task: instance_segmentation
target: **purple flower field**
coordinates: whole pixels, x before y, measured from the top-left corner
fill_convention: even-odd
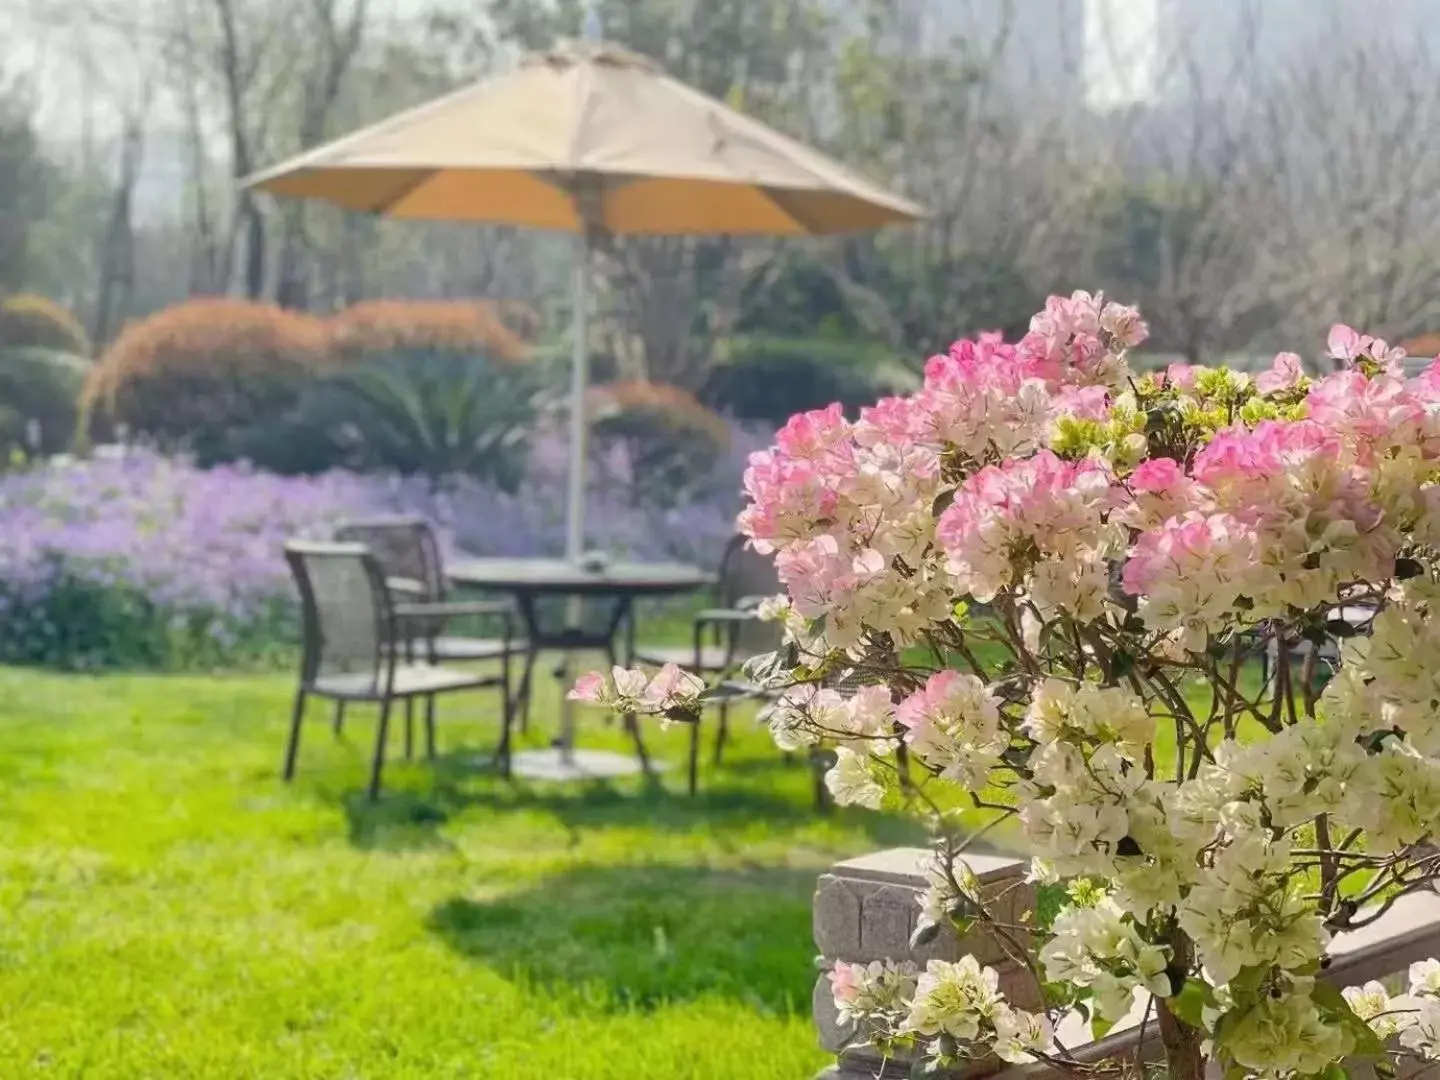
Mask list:
[[[422,512],[437,522],[450,549],[480,555],[559,555],[564,545],[564,444],[555,438],[538,439],[527,482],[515,496],[461,477],[433,491],[424,480],[335,473],[313,478],[280,477],[240,466],[205,470],[140,449],[78,461],[56,461],[0,477],[0,662],[35,663],[64,667],[217,667],[261,661],[295,641],[295,604],[281,549],[287,538],[324,536],[342,518],[401,512]],[[681,505],[671,508],[637,504],[625,455],[614,450],[594,456],[587,520],[590,545],[617,555],[713,564],[734,526],[743,456],[763,440],[737,432],[730,454]]]

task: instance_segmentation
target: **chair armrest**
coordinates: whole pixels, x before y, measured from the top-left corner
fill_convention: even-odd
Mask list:
[[[706,608],[697,612],[694,617],[695,624],[703,625],[737,623],[753,621],[759,617],[754,609],[724,608]]]
[[[430,618],[472,616],[497,616],[510,619],[513,615],[513,607],[504,601],[444,601],[446,602],[402,603],[394,605],[395,616],[402,618]]]
[[[500,619],[502,640],[509,642],[514,638],[514,609],[509,603],[502,601],[452,601],[448,602],[402,603],[392,606],[394,622],[399,625],[412,620],[438,620],[442,622],[451,618],[466,616],[488,616]],[[425,636],[432,638],[439,636],[438,627]]]
[[[404,577],[387,577],[384,583],[390,592],[403,596],[424,597],[427,593],[427,589],[424,583],[415,579]]]

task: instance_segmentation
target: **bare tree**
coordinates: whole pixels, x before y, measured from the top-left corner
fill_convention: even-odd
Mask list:
[[[1425,35],[1408,33],[1405,26],[1370,25],[1364,32],[1339,24],[1326,36],[1326,52],[1307,54],[1278,72],[1268,106],[1266,168],[1278,193],[1282,244],[1276,252],[1275,274],[1287,273],[1294,283],[1286,292],[1293,331],[1316,335],[1331,321],[1347,321],[1396,339],[1434,329],[1440,319],[1440,265],[1434,254],[1440,244],[1440,149],[1424,134],[1440,123],[1440,89],[1431,76],[1435,58]]]
[[[827,265],[868,331],[903,352],[920,356],[961,334],[984,329],[1016,329],[1046,288],[1057,282],[1064,264],[1056,255],[1074,246],[1071,235],[1079,225],[1075,182],[1083,142],[1077,137],[1079,57],[1057,48],[1052,61],[1070,69],[1049,71],[1055,93],[1030,93],[1015,72],[1030,63],[1029,40],[1016,41],[1013,3],[943,8],[953,18],[951,37],[926,40],[922,4],[868,4],[865,23],[841,31],[834,77],[837,119],[829,141],[875,175],[888,178],[928,210],[928,218],[915,228],[835,245]]]
[[[341,0],[309,0],[308,12],[311,32],[317,45],[313,66],[304,74],[298,126],[298,149],[303,150],[317,145],[326,137],[330,118],[341,95],[346,77],[361,47],[366,21],[368,0],[353,0],[348,15],[341,15]],[[309,240],[306,232],[304,206],[289,204],[283,215],[283,234],[277,274],[276,298],[283,306],[306,307],[309,299],[305,273]]]

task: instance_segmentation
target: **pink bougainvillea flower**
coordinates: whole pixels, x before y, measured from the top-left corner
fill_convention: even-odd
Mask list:
[[[1305,378],[1300,356],[1292,352],[1281,352],[1275,357],[1270,369],[1255,378],[1256,389],[1262,394],[1270,394],[1294,388]]]
[[[590,704],[599,704],[604,700],[606,687],[604,677],[599,671],[592,671],[581,675],[567,694],[567,699]]]

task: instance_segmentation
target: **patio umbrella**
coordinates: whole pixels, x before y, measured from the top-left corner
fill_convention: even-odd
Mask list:
[[[653,61],[614,45],[587,40],[529,56],[511,73],[479,82],[307,153],[246,180],[248,185],[282,196],[320,199],[350,210],[396,218],[503,223],[566,231],[578,237],[573,273],[574,331],[566,556],[576,558],[583,552],[586,437],[584,395],[588,381],[586,339],[589,247],[597,236],[703,234],[817,235],[861,231],[918,218],[920,207],[865,180],[842,165],[669,77]]]

